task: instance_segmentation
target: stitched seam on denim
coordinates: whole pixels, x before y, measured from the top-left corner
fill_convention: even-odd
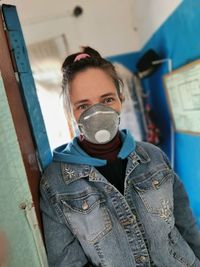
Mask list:
[[[141,144],[140,142],[140,144],[136,143],[136,148],[135,150],[137,154],[138,154],[141,159],[142,163],[146,163],[150,161],[151,160],[148,153],[147,153]]]
[[[184,264],[185,267],[191,267],[195,262],[195,260],[196,256],[194,259],[194,263],[193,261],[192,265],[188,264],[185,259],[178,255],[177,252],[174,251],[173,250],[173,247],[179,242],[181,235],[179,232],[174,229],[175,230],[171,232],[171,236],[170,234],[169,237],[169,245],[168,250],[170,255],[174,258],[180,262]],[[175,234],[172,235],[172,233],[173,233]],[[175,252],[175,254],[173,253],[174,252]]]
[[[95,207],[101,203],[103,202],[100,200],[98,200],[90,206],[91,207],[86,210],[81,209],[74,207],[72,207],[64,201],[60,201],[65,205],[71,210],[75,212],[78,212],[80,214],[86,215],[90,213]]]
[[[130,168],[129,166],[129,168],[126,172],[126,176],[125,180],[127,180],[128,176],[135,170],[138,165],[140,165],[140,163],[139,162],[135,162],[133,165],[133,162]]]
[[[145,198],[145,193],[138,192],[138,194],[146,209],[149,213],[153,214],[158,216],[166,221],[167,221],[172,217],[173,213],[173,204],[171,204],[169,199],[160,199],[160,207],[158,208],[154,208],[150,206],[148,202]],[[166,208],[167,206],[163,204],[168,202],[169,208]]]
[[[102,251],[99,245],[97,244],[99,243],[95,244],[94,245],[94,246],[100,259],[102,265],[100,266],[103,267],[107,267],[107,265],[104,258]]]
[[[106,207],[102,207],[103,215],[105,223],[105,229],[99,233],[97,237],[91,240],[89,240],[89,243],[94,244],[107,235],[112,229],[112,224],[110,216]]]
[[[56,197],[53,194],[50,189],[50,187],[46,180],[43,184],[42,189],[45,192],[47,200],[51,206],[52,209],[54,213],[58,219],[60,223],[64,223],[64,219],[62,211],[59,206],[57,202],[55,200]],[[53,200],[54,198],[54,202]]]
[[[183,264],[184,264],[185,267],[191,267],[195,262],[195,260],[192,264],[192,265],[189,264],[185,261],[186,260],[176,254],[175,256],[173,253],[172,251],[172,254],[169,250],[169,253],[173,258],[177,260]]]
[[[101,207],[101,211],[103,212],[103,220],[105,225],[103,230],[102,230],[98,233],[97,233],[95,238],[91,239],[86,238],[86,239],[89,243],[93,244],[97,242],[109,233],[112,228],[112,223],[110,217],[106,208],[105,207]],[[78,238],[78,231],[71,222],[71,214],[67,212],[63,214],[67,219],[68,223],[73,230],[73,231]]]
[[[123,220],[126,215],[127,220],[128,219],[133,218],[133,215],[131,210],[129,207],[128,203],[126,204],[124,200],[125,200],[124,196],[118,194],[120,194],[121,193],[117,192],[118,197],[115,199],[114,197],[112,200],[114,209],[115,209],[120,222],[122,226],[122,229],[124,229],[126,235],[127,241],[130,246],[131,249],[134,256],[135,258],[136,256],[141,254],[141,252],[147,256],[148,256],[148,252],[144,242],[142,234],[137,224],[138,223],[123,225]],[[117,208],[117,204],[118,206],[120,202],[121,202],[123,208],[125,212],[121,213],[121,211]],[[116,199],[120,199],[122,201],[116,201],[118,200]],[[136,246],[136,240],[137,242],[137,249]],[[136,236],[135,237],[135,238],[132,237]],[[123,197],[124,199],[121,198]],[[134,246],[133,245],[134,242]]]
[[[150,253],[150,248],[147,238],[145,234],[145,230],[142,223],[139,219],[137,212],[137,211],[133,202],[130,194],[130,189],[129,191],[127,190],[125,194],[126,200],[127,198],[127,203],[128,203],[131,209],[131,210],[136,217],[136,221],[141,232],[143,237],[144,243],[145,241],[146,248],[148,252],[148,259],[150,263],[153,263]]]
[[[84,190],[84,192],[81,188],[80,191],[75,191],[75,193],[58,193],[57,196],[57,201],[66,200],[70,200],[83,199],[89,195],[96,195],[94,194],[101,196],[101,193],[92,188],[88,187],[87,186]]]
[[[99,195],[97,196],[101,197],[101,193],[95,190],[90,188],[86,188],[86,190],[79,192],[74,193],[60,194],[58,196],[59,199],[64,200],[62,199],[67,200],[80,200],[84,199],[89,196],[94,195]]]

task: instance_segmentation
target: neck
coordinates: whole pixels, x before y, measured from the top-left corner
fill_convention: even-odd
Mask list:
[[[107,160],[111,162],[115,160],[121,148],[122,143],[120,137],[120,133],[118,130],[118,132],[114,138],[109,142],[105,144],[94,144],[81,137],[79,137],[78,142],[81,148],[89,155],[93,157]]]

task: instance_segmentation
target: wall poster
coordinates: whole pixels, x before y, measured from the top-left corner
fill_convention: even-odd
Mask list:
[[[200,60],[198,60],[186,65],[168,74],[164,75],[163,80],[164,78],[164,84],[168,102],[170,109],[172,118],[174,125],[175,131],[182,132],[194,134],[200,134]]]

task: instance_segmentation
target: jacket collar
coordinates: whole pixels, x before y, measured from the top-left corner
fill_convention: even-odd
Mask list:
[[[95,167],[89,165],[83,164],[75,164],[61,163],[61,170],[65,183],[69,184],[74,181],[84,177],[89,177],[89,180],[93,180],[93,181],[97,180],[101,180],[102,179],[97,179],[97,174],[95,168]],[[130,172],[134,169],[140,164],[144,164],[149,162],[150,158],[148,154],[140,144],[136,143],[136,147],[134,151],[129,154],[128,159],[127,167],[127,171]]]

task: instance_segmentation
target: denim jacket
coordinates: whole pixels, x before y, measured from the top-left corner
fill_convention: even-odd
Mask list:
[[[166,267],[200,267],[200,234],[191,211],[187,195],[180,180],[171,168],[165,154],[158,148],[147,143],[137,142],[135,149],[128,157],[123,195],[99,173],[95,167],[84,164],[72,164],[61,162],[52,162],[43,175],[41,182],[41,204],[47,253],[50,267],[81,267],[85,266],[118,267],[145,267],[149,266]]]

